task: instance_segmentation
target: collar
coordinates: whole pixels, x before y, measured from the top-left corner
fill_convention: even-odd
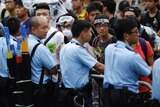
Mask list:
[[[118,41],[117,40],[116,47],[128,48],[127,49],[134,52],[133,48],[127,43],[126,42]]]
[[[41,43],[43,43],[39,38],[31,34],[29,34],[29,38],[32,38],[30,39],[35,40]]]
[[[13,37],[15,36],[10,35],[11,39],[16,42],[17,42],[17,38]]]
[[[75,45],[78,45],[84,48],[86,48],[81,44],[80,43],[77,39],[73,38],[72,39],[70,43],[75,43]]]

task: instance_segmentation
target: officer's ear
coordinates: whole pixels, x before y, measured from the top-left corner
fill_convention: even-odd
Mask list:
[[[84,37],[84,31],[82,31],[79,36],[79,37],[83,39]]]
[[[127,33],[125,33],[123,34],[124,40],[128,41],[130,35]]]
[[[34,34],[36,33],[36,29],[38,28],[35,27],[31,27],[31,33]]]

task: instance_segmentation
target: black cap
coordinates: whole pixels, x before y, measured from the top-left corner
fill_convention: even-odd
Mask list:
[[[126,7],[124,10],[124,12],[131,11],[135,13],[136,17],[140,16],[139,15],[139,13],[137,9],[137,8],[130,6],[131,7]]]

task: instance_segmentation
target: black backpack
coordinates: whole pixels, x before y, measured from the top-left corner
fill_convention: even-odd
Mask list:
[[[153,49],[154,47],[154,38],[155,40],[154,36],[152,37],[150,37],[144,28],[142,28],[140,36],[142,38],[149,42],[151,45]]]

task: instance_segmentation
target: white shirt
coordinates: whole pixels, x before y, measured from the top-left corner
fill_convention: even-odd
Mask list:
[[[54,59],[55,61],[56,59],[56,63],[59,64],[60,63],[59,58],[59,54],[61,47],[64,42],[64,37],[63,32],[62,34],[59,30],[47,43],[46,45],[47,47],[50,51]],[[49,30],[45,39],[41,41],[43,41],[44,42],[49,36],[50,38],[50,35],[54,32],[58,30],[52,26],[51,26]],[[53,75],[52,78],[53,76],[52,80],[55,82],[57,82],[58,78],[58,75]]]

